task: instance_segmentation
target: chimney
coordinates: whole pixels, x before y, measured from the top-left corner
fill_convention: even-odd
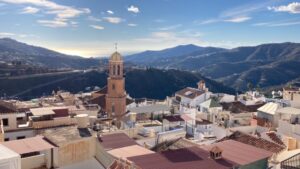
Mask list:
[[[81,129],[86,128],[87,128],[89,123],[89,118],[87,114],[78,114],[80,115],[76,115],[75,117],[77,120],[78,129],[79,128],[83,128]]]
[[[199,90],[208,91],[207,87],[206,89],[205,81],[203,80],[201,80],[197,83],[198,87]]]
[[[216,160],[223,158],[222,157],[222,152],[223,150],[217,146],[216,146],[212,147],[213,148],[209,151],[210,153],[210,158]]]

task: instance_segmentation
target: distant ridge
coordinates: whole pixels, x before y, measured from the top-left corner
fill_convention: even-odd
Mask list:
[[[99,66],[99,61],[96,59],[89,59],[76,56],[67,55],[44,48],[30,45],[8,38],[0,38],[0,60],[6,62],[16,61],[20,61],[24,64],[27,64],[37,66],[43,66],[51,68],[84,68],[94,66]]]
[[[250,83],[255,87],[264,88],[281,85],[281,86],[300,77],[300,44],[298,43],[284,42],[286,43],[278,43],[264,44],[256,46],[241,47],[230,49],[225,49],[210,47],[202,48],[204,47],[198,47],[198,49],[190,52],[175,54],[170,55],[166,56],[163,51],[145,52],[129,56],[127,60],[136,64],[160,68],[172,68],[199,72],[205,76],[215,79],[227,85],[240,90],[247,90],[247,84]],[[176,51],[179,47],[168,49],[168,51]],[[156,55],[155,59],[151,59],[153,55]]]

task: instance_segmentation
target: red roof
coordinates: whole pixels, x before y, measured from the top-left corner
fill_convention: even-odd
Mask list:
[[[231,140],[227,140],[212,145],[203,147],[204,148],[208,151],[210,151],[213,147],[217,146],[218,147],[222,150],[222,156],[223,158],[234,162],[240,165],[245,165],[264,159],[269,158],[273,154],[272,152],[249,145],[237,141]]]
[[[132,157],[128,158],[129,160],[133,162],[140,167],[144,169],[197,169],[201,168],[206,169],[227,169],[231,168],[237,165],[233,162],[225,159],[214,160],[210,158],[209,157],[209,152],[202,149],[198,147],[190,147],[188,148],[184,148],[175,150],[171,150],[160,153],[149,154],[145,155]]]
[[[113,149],[125,147],[133,145],[137,145],[137,143],[132,139],[124,133],[117,133],[113,134],[102,135],[101,140],[100,144],[106,149]]]
[[[1,143],[3,145],[19,154],[24,154],[28,153],[37,152],[45,150],[48,150],[54,147],[54,146],[49,143],[45,140],[43,138],[45,137],[39,136],[35,136],[37,137],[25,138],[25,139],[9,141]]]
[[[237,131],[235,132],[229,136],[225,137],[219,141],[229,140],[233,140],[259,148],[275,153],[279,153],[281,151],[285,149],[285,147],[261,138],[256,137]]]

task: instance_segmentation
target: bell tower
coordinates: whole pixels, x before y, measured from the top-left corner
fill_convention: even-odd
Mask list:
[[[109,60],[109,68],[108,66],[109,72],[109,76],[107,80],[107,85],[106,106],[106,113],[107,111],[109,117],[116,118],[118,122],[119,121],[120,121],[122,115],[125,114],[126,110],[126,97],[125,84],[125,80],[123,70],[123,60],[121,55],[116,50],[111,56]]]

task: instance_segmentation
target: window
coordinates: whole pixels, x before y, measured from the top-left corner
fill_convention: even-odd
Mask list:
[[[121,72],[120,65],[117,66],[117,71],[118,75],[121,75]]]
[[[113,75],[117,74],[116,73],[116,67],[117,66],[113,65]]]
[[[10,139],[9,138],[5,138],[4,141],[9,141]]]
[[[112,104],[112,113],[115,113],[115,106],[116,105]]]
[[[23,119],[23,117],[17,117],[16,120],[18,121],[22,121]]]
[[[5,119],[2,119],[3,125],[4,126],[9,126],[9,121],[6,117]]]
[[[115,84],[112,84],[112,90],[115,90]]]
[[[18,135],[17,140],[24,139],[27,137],[23,136],[19,136]]]

